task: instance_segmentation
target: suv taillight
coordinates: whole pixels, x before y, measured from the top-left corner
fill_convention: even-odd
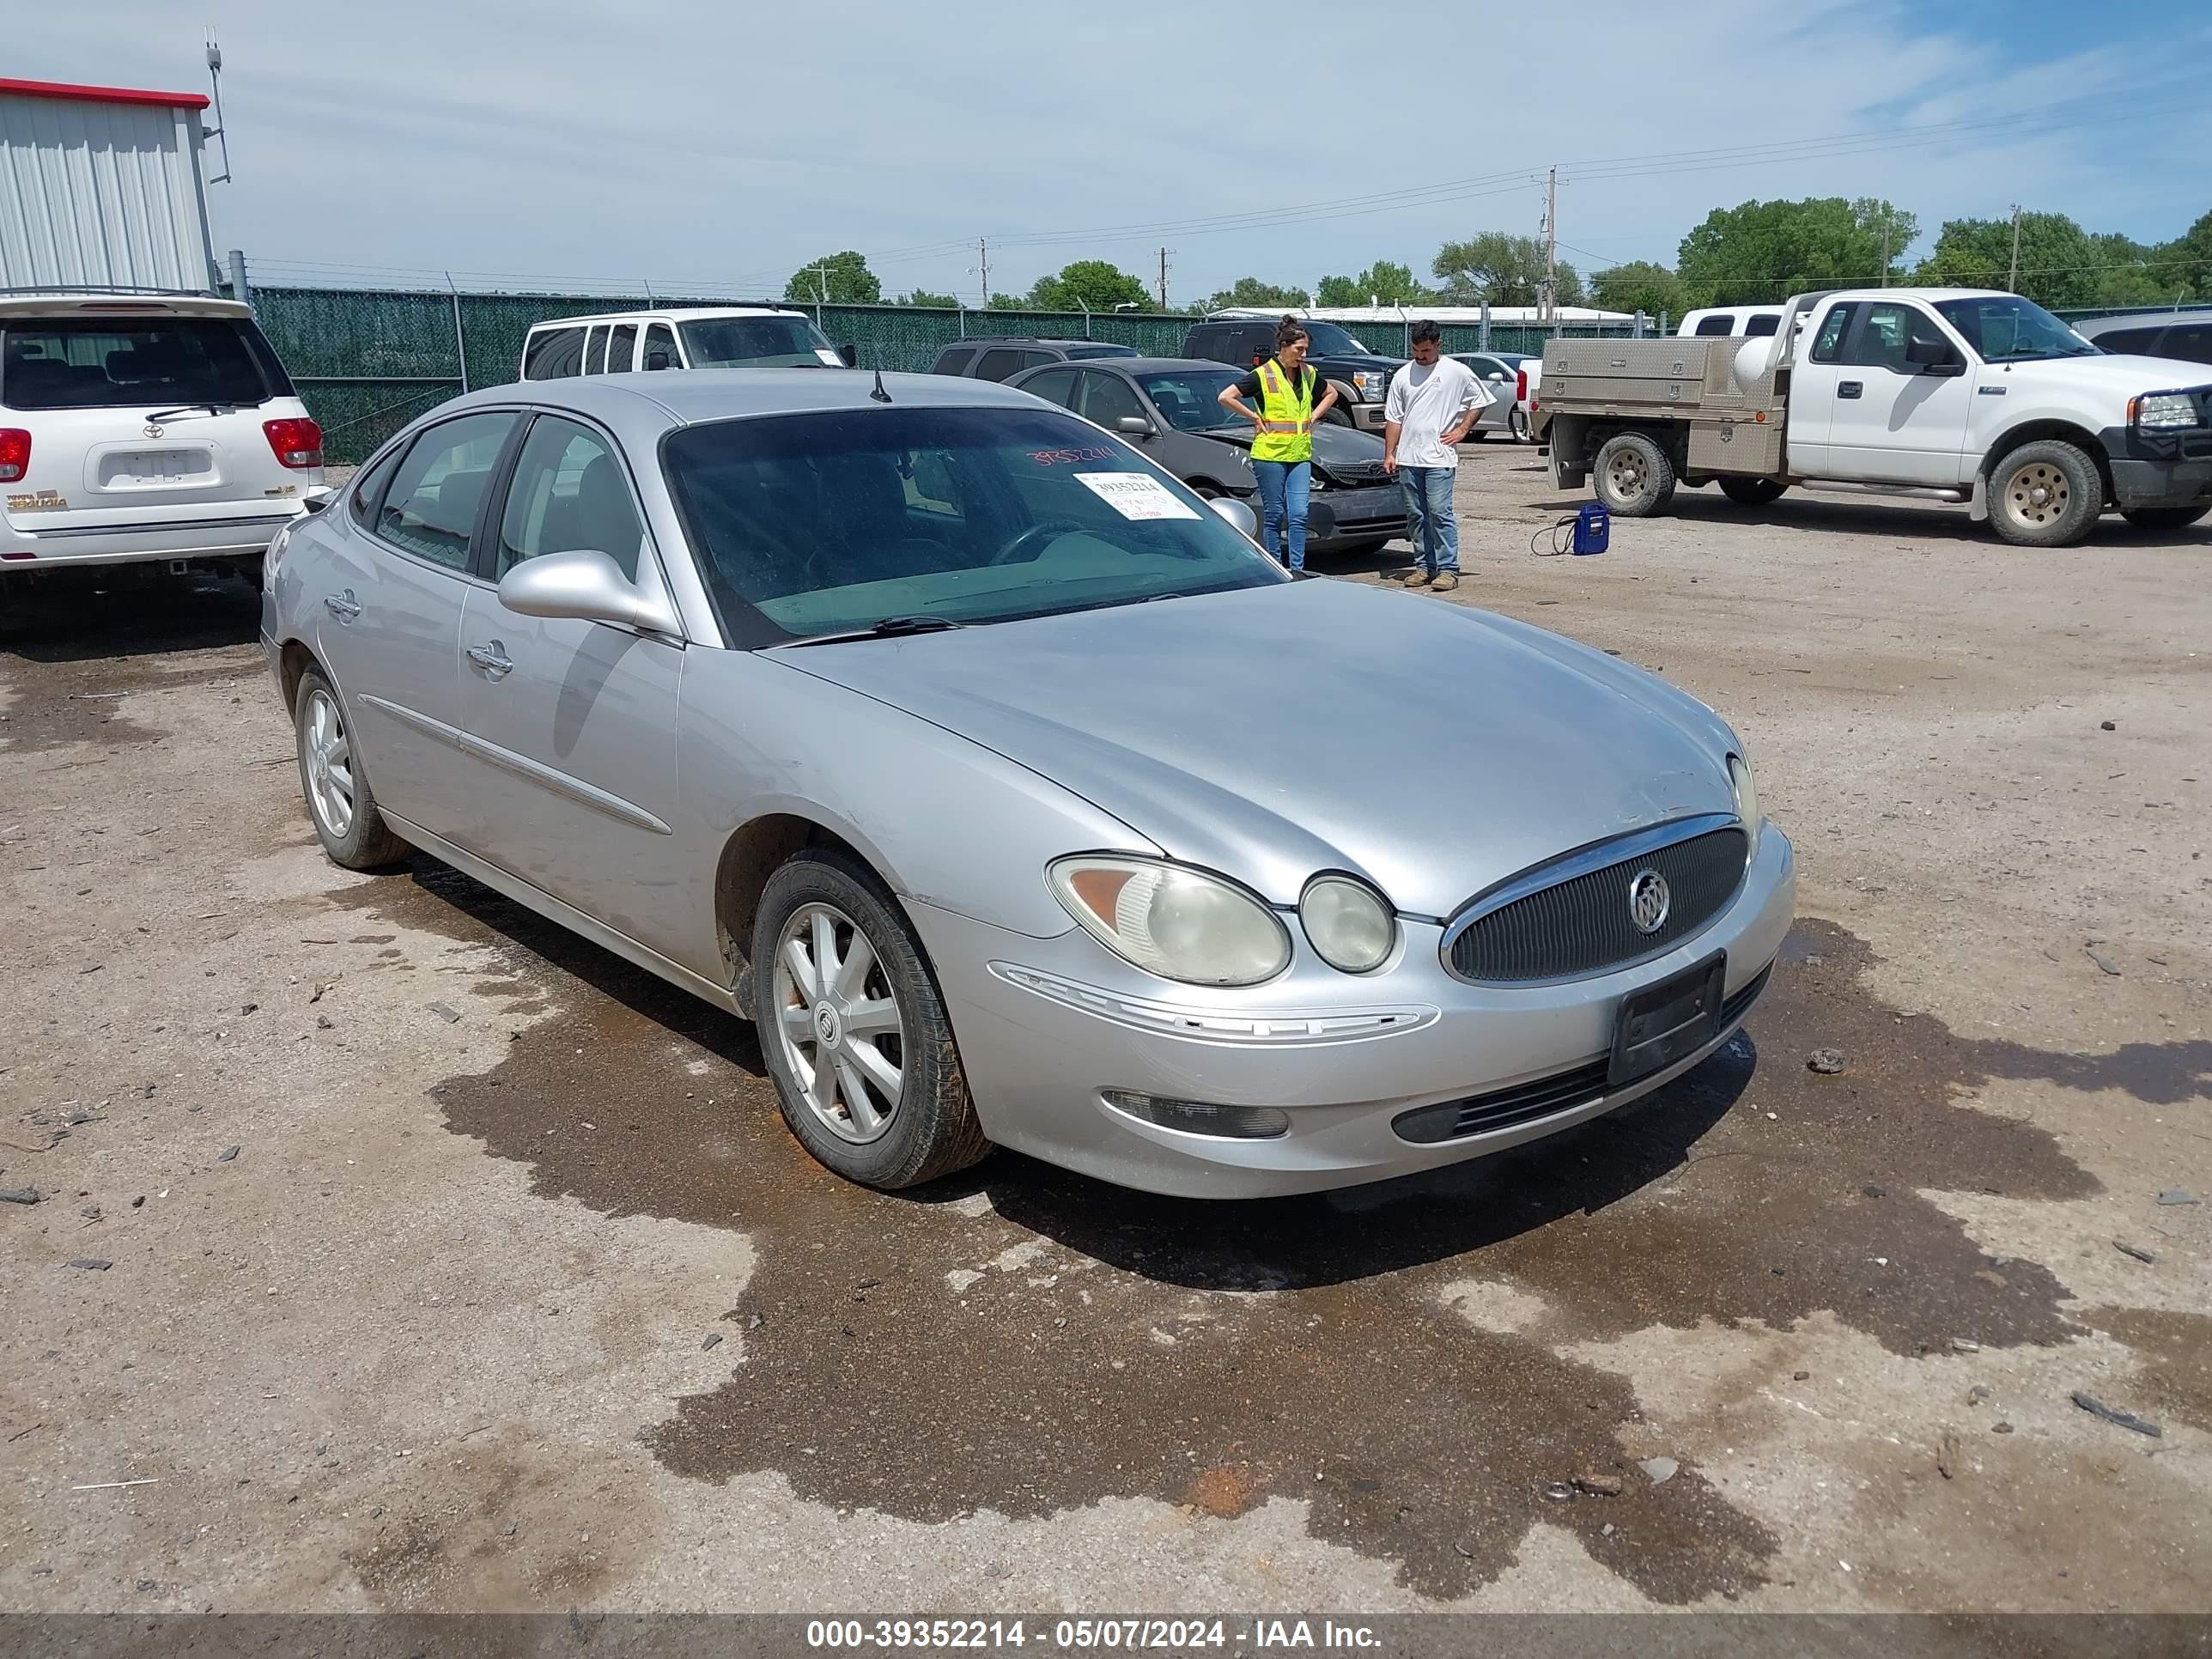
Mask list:
[[[31,453],[32,435],[28,430],[17,428],[0,428],[0,482],[12,483],[22,479],[27,474]]]
[[[316,421],[308,418],[288,418],[264,422],[264,430],[277,461],[286,468],[302,469],[319,467],[322,465],[322,431]]]
[[[1525,368],[1516,369],[1516,402],[1526,404],[1528,396],[1528,375]]]

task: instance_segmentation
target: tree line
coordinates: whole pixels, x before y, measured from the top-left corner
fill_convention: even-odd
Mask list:
[[[1681,240],[1674,265],[1636,260],[1584,274],[1565,260],[1553,271],[1555,303],[1675,317],[1702,306],[1779,301],[1795,292],[1882,283],[2014,289],[2057,309],[2212,301],[2212,210],[2169,241],[2144,243],[2121,234],[2089,232],[2066,214],[2025,210],[2014,218],[1947,220],[1923,258],[1907,257],[1920,234],[1917,216],[1884,199],[1826,198],[1749,202],[1714,210]],[[1249,276],[1177,312],[1194,315],[1226,307],[1462,305],[1525,306],[1538,303],[1547,276],[1544,246],[1534,237],[1492,229],[1440,246],[1424,280],[1407,264],[1378,258],[1353,276],[1322,276],[1310,289]],[[1158,312],[1158,298],[1138,276],[1102,259],[1085,259],[1038,278],[1025,294],[993,294],[992,308]],[[860,253],[848,250],[813,261],[791,276],[784,298],[801,303],[882,304],[884,288]],[[956,296],[919,290],[895,296],[900,305],[952,308]]]

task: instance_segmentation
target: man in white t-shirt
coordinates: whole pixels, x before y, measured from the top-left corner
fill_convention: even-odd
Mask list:
[[[1470,369],[1455,359],[1442,356],[1440,330],[1432,321],[1415,323],[1409,337],[1413,361],[1393,377],[1385,401],[1385,470],[1398,477],[1407,504],[1409,535],[1418,563],[1404,579],[1405,586],[1447,592],[1458,586],[1458,537],[1452,501],[1459,444],[1491,398]]]

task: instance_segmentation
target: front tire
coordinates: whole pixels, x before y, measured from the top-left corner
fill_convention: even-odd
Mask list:
[[[1672,461],[1657,442],[1640,433],[1621,433],[1608,441],[1599,451],[1593,467],[1594,487],[1600,500],[1614,516],[1633,518],[1653,516],[1663,511],[1670,501],[1677,481]]]
[[[351,728],[333,686],[319,668],[304,672],[295,692],[295,746],[304,798],[318,837],[327,856],[343,869],[371,871],[388,866],[406,855],[407,845],[386,825],[364,769],[350,743]]]
[[[2092,458],[2078,446],[2057,439],[2025,443],[2001,459],[1993,470],[1987,497],[1990,522],[2000,538],[2015,545],[2049,548],[2072,545],[2087,538],[2103,507],[2102,479]]]
[[[1340,404],[1333,407],[1321,417],[1321,422],[1343,428],[1351,428],[1356,427],[1353,419]]]
[[[860,1184],[893,1191],[939,1178],[978,1163],[992,1149],[976,1119],[945,1004],[912,930],[872,872],[842,851],[809,848],[776,869],[766,885],[753,933],[754,1018],[786,1123],[808,1152],[833,1172]]]
[[[1718,479],[1722,491],[1728,498],[1740,506],[1756,507],[1766,506],[1779,499],[1785,491],[1786,485],[1771,478],[1735,476]]]
[[[2154,532],[2182,529],[2198,522],[2212,511],[2212,504],[2194,506],[2138,508],[2123,511],[2123,516],[2129,524],[2138,529]]]

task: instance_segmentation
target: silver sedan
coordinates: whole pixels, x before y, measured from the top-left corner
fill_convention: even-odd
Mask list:
[[[756,1025],[785,1118],[810,1153],[852,1180],[898,1188],[957,1170],[1001,1144],[1134,1188],[1243,1197],[1364,1182],[1504,1149],[1607,1112],[1697,1064],[1728,1039],[1763,986],[1792,915],[1792,848],[1759,815],[1743,744],[1704,704],[1616,659],[1505,618],[1394,590],[1286,577],[1247,538],[1242,506],[1207,503],[1117,438],[1018,391],[964,378],[763,370],[596,378],[487,389],[441,406],[385,445],[333,502],[282,534],[268,556],[263,641],[296,732],[307,809],[331,858],[362,870],[421,849]]]

